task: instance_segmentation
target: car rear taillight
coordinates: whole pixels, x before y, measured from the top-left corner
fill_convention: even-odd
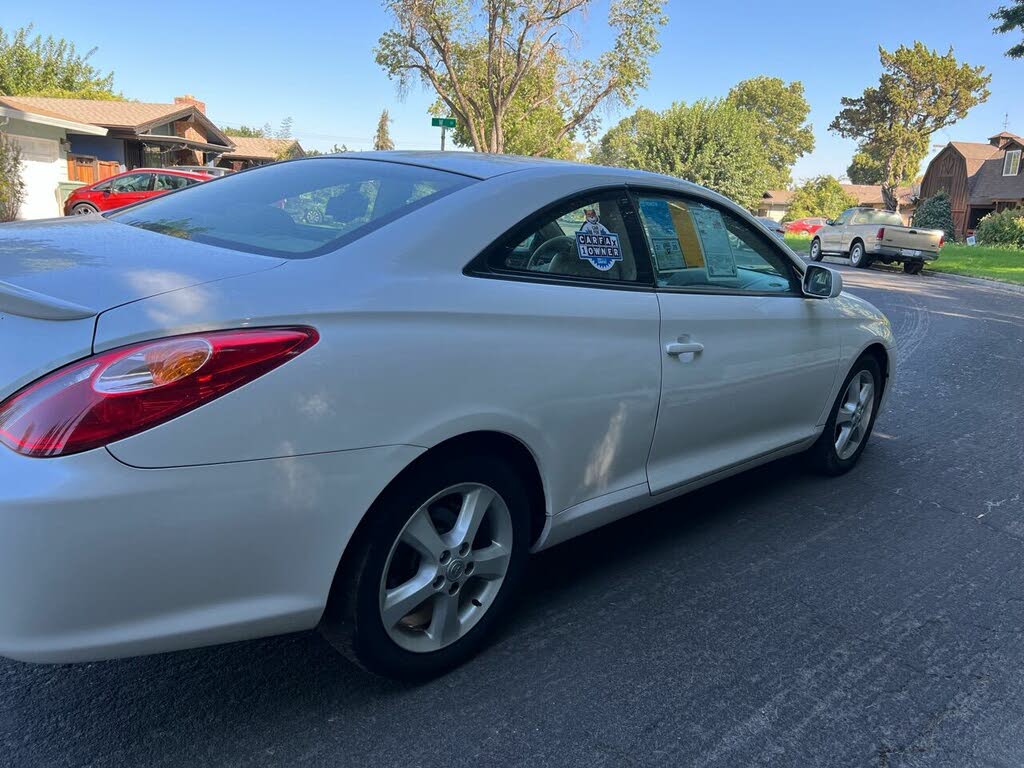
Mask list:
[[[180,336],[142,343],[107,351],[58,369],[0,403],[0,443],[21,454],[36,457],[64,456],[103,446],[151,428],[194,409],[249,382],[279,366],[314,345],[320,336],[310,327],[232,330]]]
[[[940,236],[940,239],[938,243],[938,247],[940,248],[944,245],[945,239],[945,238],[944,234]]]
[[[879,228],[876,235],[876,239],[880,241],[884,239],[885,229],[886,228],[883,227]]]

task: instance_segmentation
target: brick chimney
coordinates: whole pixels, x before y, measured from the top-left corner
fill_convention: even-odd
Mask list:
[[[192,105],[201,113],[205,114],[206,106],[204,102],[200,101],[190,94],[186,94],[184,95],[174,97],[174,103],[184,105]]]

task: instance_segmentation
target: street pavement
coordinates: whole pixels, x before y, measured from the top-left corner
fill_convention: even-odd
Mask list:
[[[0,660],[0,764],[14,766],[722,766],[1018,767],[1024,758],[1024,295],[941,277],[843,268],[847,286],[889,314],[899,343],[899,378],[860,466],[842,479],[822,479],[806,472],[798,458],[777,462],[605,528],[534,558],[527,593],[512,621],[479,658],[437,681],[412,687],[370,677],[341,660],[314,632],[159,656],[83,665],[37,666]]]

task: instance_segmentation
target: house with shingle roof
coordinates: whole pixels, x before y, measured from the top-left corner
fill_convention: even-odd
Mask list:
[[[225,153],[235,149],[235,144],[205,115],[205,104],[189,95],[175,97],[173,103],[145,103],[128,101],[73,99],[27,96],[0,96],[0,106],[105,129],[105,135],[99,136],[83,132],[68,131],[67,138],[70,143],[67,159],[70,179],[89,183],[122,170],[130,170],[137,167],[164,167],[213,164]]]
[[[930,161],[921,186],[921,197],[928,198],[944,190],[949,196],[957,235],[962,238],[972,233],[983,216],[991,212],[1024,206],[1024,138],[1004,131],[989,138],[987,143],[973,142],[951,142]]]
[[[304,156],[304,151],[297,140],[259,137],[241,137],[235,136],[230,138],[235,143],[235,148],[221,156],[219,163],[222,167],[230,168],[236,171],[250,167],[275,162],[279,160]]]

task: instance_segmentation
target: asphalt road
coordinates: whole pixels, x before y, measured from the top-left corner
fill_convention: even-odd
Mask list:
[[[901,368],[895,390],[860,466],[842,479],[824,480],[804,472],[798,459],[773,464],[603,529],[539,556],[516,619],[481,657],[442,679],[416,688],[381,681],[354,670],[313,633],[153,657],[75,666],[35,666],[0,660],[0,764],[21,766],[650,766],[1021,766],[1024,753],[1024,295],[940,278],[877,270],[845,272],[847,286],[888,312],[898,336]]]

